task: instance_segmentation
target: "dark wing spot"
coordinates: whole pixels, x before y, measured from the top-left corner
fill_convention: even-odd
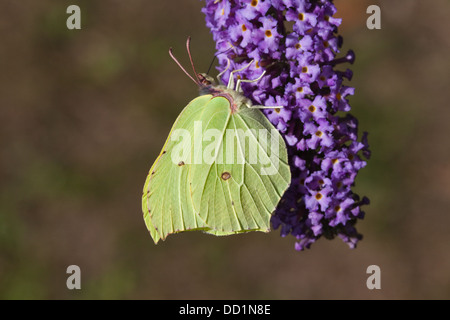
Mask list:
[[[221,177],[224,181],[227,180],[231,178],[231,174],[228,172],[223,172],[221,175]]]

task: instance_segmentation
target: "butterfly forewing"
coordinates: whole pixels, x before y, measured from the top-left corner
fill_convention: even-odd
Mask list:
[[[250,231],[270,231],[270,217],[290,181],[290,171],[287,162],[286,148],[283,140],[277,131],[260,110],[248,108],[244,105],[236,112],[231,112],[230,104],[228,100],[222,97],[215,97],[209,103],[208,108],[219,110],[225,108],[229,111],[224,127],[221,123],[223,134],[217,160],[222,160],[207,164],[192,166],[192,176],[200,179],[192,181],[193,187],[192,193],[194,208],[210,228],[206,232],[218,235],[224,235]],[[270,175],[263,175],[264,165],[269,167],[271,159],[276,163]],[[275,141],[276,152],[272,152],[272,148],[265,148],[271,140]],[[260,131],[266,132],[265,141],[261,139]],[[260,154],[263,159],[258,159]],[[262,164],[260,160],[264,160]]]

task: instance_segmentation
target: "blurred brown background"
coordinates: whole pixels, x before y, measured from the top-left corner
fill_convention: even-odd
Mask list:
[[[356,225],[365,237],[356,250],[351,250],[340,240],[321,239],[306,252],[295,252],[293,238],[281,238],[278,231],[218,238],[200,233],[186,233],[172,236],[155,247],[144,225],[141,210],[141,192],[148,171],[164,142],[175,118],[186,104],[197,95],[197,89],[172,61],[167,52],[170,45],[184,65],[188,62],[184,47],[187,36],[192,36],[192,51],[198,70],[205,72],[214,54],[214,43],[200,11],[204,3],[197,0],[170,1],[142,0],[118,1],[0,0],[0,299],[184,299],[381,299],[450,299],[450,150],[449,146],[450,50],[450,2],[446,0],[405,0],[389,1],[337,0],[338,16],[345,18],[339,33],[344,37],[344,52],[351,47],[357,54],[352,84],[357,92],[351,99],[352,113],[360,119],[360,131],[368,131],[373,157],[357,178],[357,193],[370,197],[372,204],[365,208],[366,218]],[[368,30],[366,9],[369,4],[379,4],[382,11],[382,30]],[[66,8],[71,4],[79,4],[82,14],[82,30],[68,30]],[[66,288],[66,267],[73,264],[80,266],[82,289],[71,291]],[[368,290],[366,269],[371,263],[381,267],[381,290]]]

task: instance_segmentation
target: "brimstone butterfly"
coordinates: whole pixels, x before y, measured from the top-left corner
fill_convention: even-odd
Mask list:
[[[191,57],[188,38],[187,47],[190,60],[197,80],[188,74],[169,50],[170,55],[186,74],[199,85],[202,95],[191,101],[178,116],[160,153],[150,170],[143,189],[142,206],[145,223],[155,243],[171,234],[186,231],[200,230],[215,235],[228,235],[252,231],[270,232],[270,217],[290,183],[291,177],[285,142],[279,133],[259,109],[265,107],[252,105],[251,101],[244,96],[240,86],[242,82],[255,82],[261,79],[264,73],[258,79],[252,80],[238,80],[234,87],[234,74],[242,70],[231,71],[228,85],[213,86],[211,77],[196,73]]]

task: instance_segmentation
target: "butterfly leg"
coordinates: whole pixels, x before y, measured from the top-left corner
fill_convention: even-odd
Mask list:
[[[283,106],[271,106],[255,105],[247,105],[248,108],[263,109],[280,109],[285,107]]]
[[[236,85],[235,91],[240,92],[242,92],[241,83],[245,82],[248,83],[258,82],[261,78],[265,75],[266,71],[262,71],[264,72],[256,79],[248,80],[238,79]]]
[[[244,68],[233,70],[230,74],[230,76],[229,81],[227,87],[229,89],[234,89],[234,73],[242,71],[250,67],[254,60],[251,60],[250,63],[243,67]],[[239,81],[241,79],[238,79],[238,83]]]
[[[217,79],[219,84],[222,83],[221,78],[222,75],[229,69],[230,65],[231,64],[230,59],[227,58],[227,65],[225,69],[217,75]]]

